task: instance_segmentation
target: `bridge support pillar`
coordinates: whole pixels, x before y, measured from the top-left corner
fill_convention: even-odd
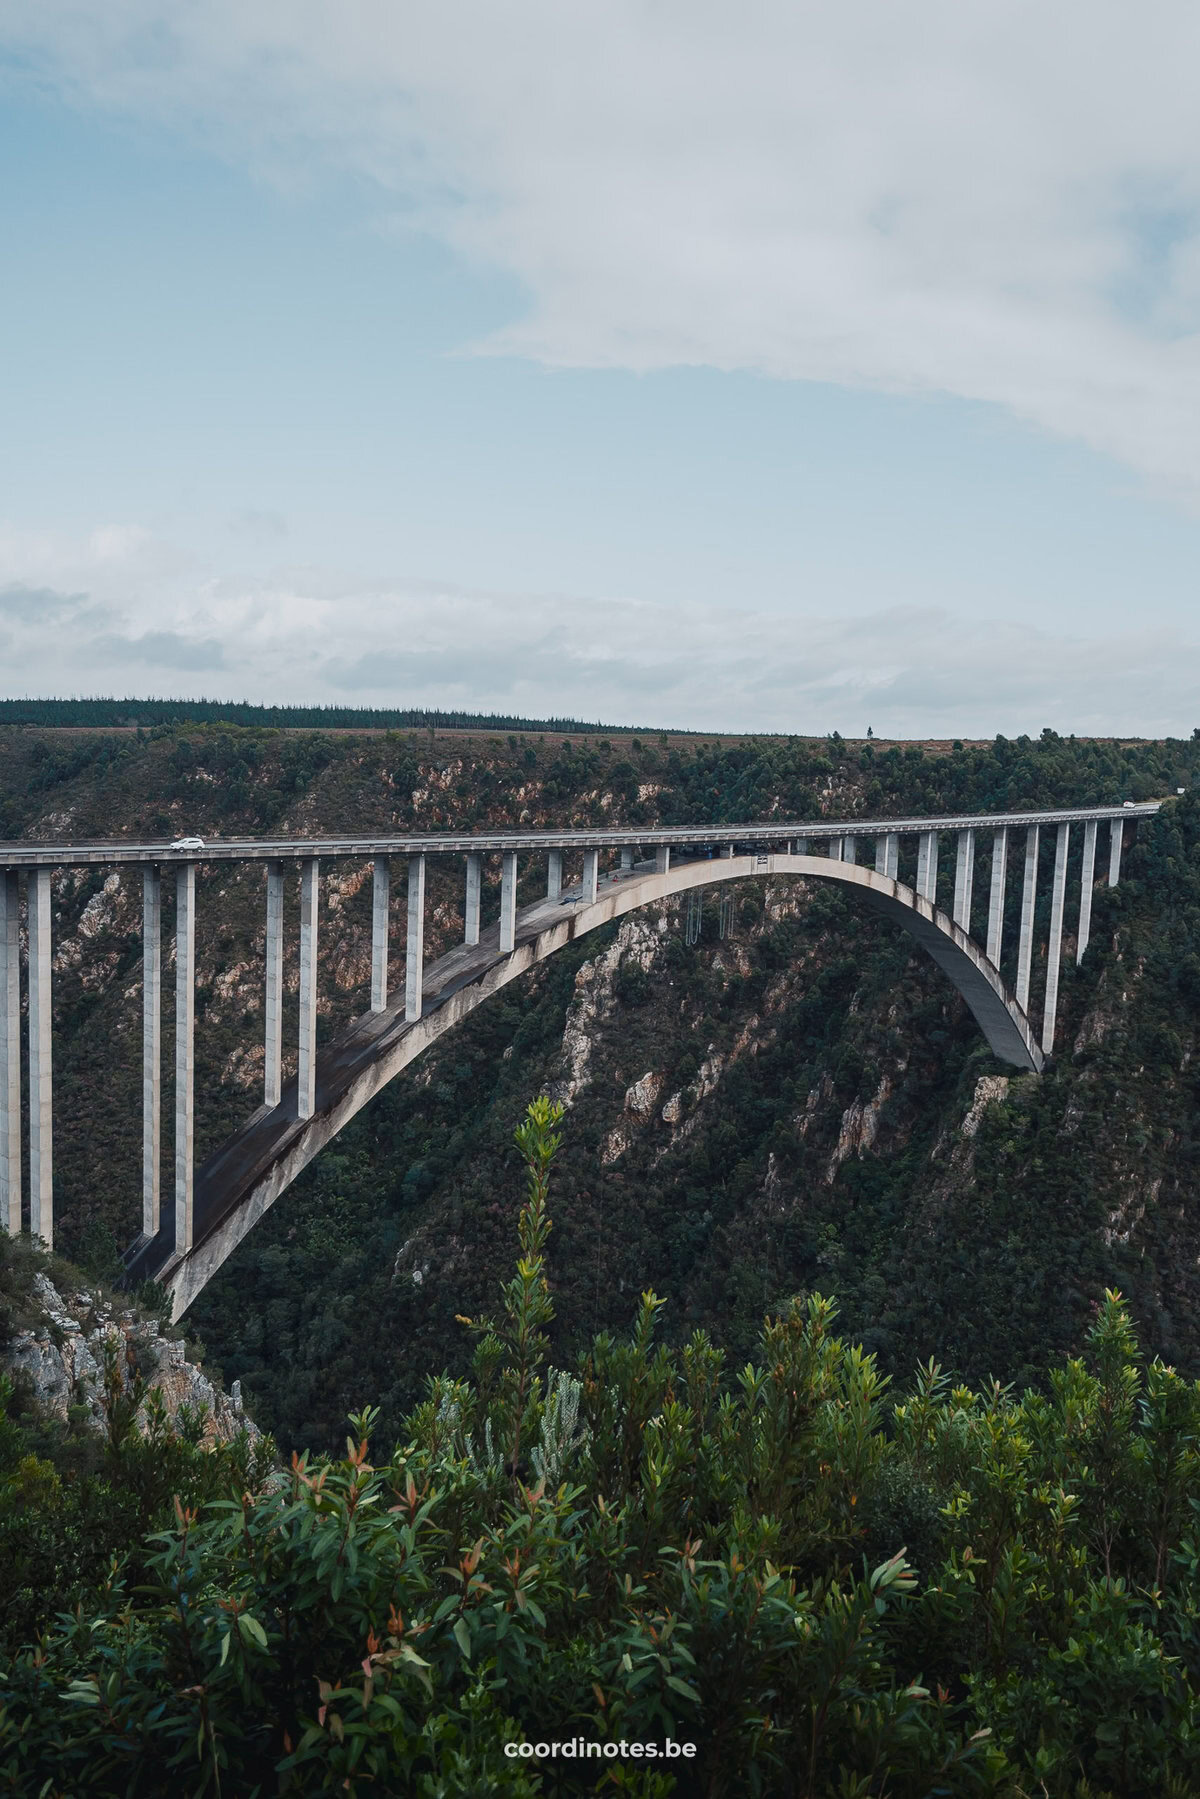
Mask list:
[[[390,864],[388,856],[378,856],[373,861],[372,911],[372,976],[371,1009],[374,1013],[386,1009],[388,993],[389,959]]]
[[[51,1012],[51,900],[50,868],[38,867],[30,870],[27,886],[28,967],[30,1225],[31,1235],[49,1248],[53,1247],[53,1192]]]
[[[315,1113],[318,939],[319,929],[319,862],[317,858],[308,858],[301,865],[299,1016],[298,1049],[298,1118],[310,1118]]]
[[[896,880],[898,876],[899,850],[899,839],[897,833],[886,833],[876,839],[875,867],[877,872],[889,879]]]
[[[283,967],[284,872],[282,863],[272,860],[267,866],[265,947],[264,1104],[272,1109],[281,1099]]]
[[[954,905],[953,921],[969,934],[973,884],[975,837],[974,830],[967,829],[958,833],[957,844]]]
[[[857,838],[853,835],[847,835],[842,840],[842,859],[849,864],[857,864]]]
[[[502,858],[501,899],[500,905],[499,946],[501,953],[509,953],[515,948],[515,925],[517,878],[517,852],[505,851]]]
[[[547,899],[557,899],[561,897],[562,885],[563,853],[561,849],[548,851]],[[625,866],[624,857],[627,852],[623,852],[623,866]]]
[[[1029,999],[1040,830],[1036,824],[1027,828],[1021,919],[1019,932],[1017,977],[1015,993],[1018,1005],[1027,1013]]]
[[[620,864],[622,873],[627,873],[631,871],[633,866],[633,851],[632,846],[623,846],[621,850],[621,860]]]
[[[1057,997],[1060,968],[1070,827],[1066,822],[1059,824],[1057,831],[1047,961],[1046,986],[1043,1015],[1042,1050],[1045,1055],[1052,1055],[1056,1021]]]
[[[839,836],[829,839],[828,855],[829,859],[839,861],[843,860],[844,839]]]
[[[470,851],[467,855],[464,930],[464,943],[468,946],[477,946],[479,942],[480,927],[482,873],[482,853]],[[559,870],[561,876],[561,852],[551,852],[559,855]]]
[[[722,846],[721,853],[722,859],[733,859],[735,852],[735,846],[732,842]]]
[[[998,969],[1001,955],[1007,873],[1008,839],[1008,826],[1002,826],[994,830],[992,855],[987,946],[986,952],[990,962]]]
[[[145,867],[143,874],[143,1233],[152,1237],[159,1231],[161,1194],[161,881],[158,867]]]
[[[423,1005],[423,946],[425,879],[425,856],[418,854],[409,857],[407,883],[406,978],[405,985],[405,1020],[411,1023],[420,1019]],[[478,941],[478,912],[476,918],[476,941]]]
[[[919,895],[932,902],[936,903],[936,892],[938,857],[938,837],[935,831],[922,832],[919,838],[917,879],[916,890]]]
[[[175,1250],[179,1254],[190,1252],[193,1242],[194,1096],[194,986],[195,964],[195,863],[187,862],[176,870],[176,891],[175,1100],[174,1169]]]
[[[1077,965],[1081,962],[1089,941],[1095,871],[1095,855],[1098,829],[1096,820],[1086,822],[1084,829],[1079,918],[1076,958]]]
[[[598,865],[599,853],[597,849],[586,849],[584,855],[581,898],[584,905],[595,904],[598,890]]]
[[[19,891],[17,870],[0,870],[0,1223],[14,1236],[21,1233],[21,1101]]]
[[[669,846],[659,844],[656,848],[655,857],[656,873],[664,873],[669,872],[671,851]]]
[[[1119,883],[1124,831],[1124,820],[1115,817],[1110,824],[1109,888],[1115,888]]]

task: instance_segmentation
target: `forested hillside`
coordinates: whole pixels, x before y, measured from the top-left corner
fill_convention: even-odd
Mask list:
[[[1200,810],[1191,794],[1200,742],[1120,745],[1055,737],[929,752],[796,739],[670,748],[658,739],[504,733],[470,742],[420,732],[364,737],[284,734],[211,725],[65,740],[32,728],[0,728],[0,836],[312,833],[567,823],[657,824],[1036,807],[1172,796],[1126,856],[1120,888],[1097,887],[1091,948],[1080,970],[1066,954],[1057,1061],[1044,1077],[1014,1077],[993,1061],[956,994],[901,934],[828,889],[774,879],[738,888],[733,932],[722,940],[712,897],[699,944],[686,946],[678,905],[654,908],[578,944],[488,1004],[375,1101],[260,1224],[193,1310],[188,1324],[285,1445],[338,1442],[348,1407],[378,1402],[385,1440],[419,1396],[430,1368],[463,1369],[470,1349],[455,1318],[488,1305],[510,1257],[515,1162],[511,1132],[531,1094],[544,1090],[565,1102],[565,1144],[547,1265],[555,1302],[553,1355],[569,1358],[599,1330],[625,1327],[645,1286],[668,1296],[659,1329],[676,1343],[702,1326],[737,1359],[749,1353],[765,1312],[815,1290],[837,1295],[845,1330],[902,1375],[932,1354],[968,1379],[1044,1380],[1047,1366],[1082,1343],[1106,1285],[1126,1291],[1151,1351],[1200,1372],[1200,1171],[1195,1140],[1195,1030],[1200,997]],[[140,891],[132,877],[67,875],[56,892],[56,1179],[62,1248],[102,1274],[138,1225],[140,1154]],[[198,1151],[202,1155],[257,1103],[261,1069],[262,872],[215,865],[199,879]],[[369,977],[369,871],[336,863],[324,885],[322,1030],[363,1009]],[[425,953],[439,955],[460,932],[461,866],[431,864]],[[522,898],[538,892],[544,870],[522,869]],[[1074,928],[1079,847],[1075,844],[1067,927]],[[976,892],[987,889],[987,845],[981,841]]]

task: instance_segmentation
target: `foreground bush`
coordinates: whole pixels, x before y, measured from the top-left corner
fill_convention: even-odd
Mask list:
[[[178,1500],[172,1525],[139,1549],[139,1579],[122,1566],[7,1666],[0,1717],[0,1792],[98,1795],[315,1793],[473,1795],[592,1791],[819,1796],[1050,1795],[1057,1799],[1200,1793],[1200,1547],[1191,1533],[1200,1486],[1200,1389],[1157,1362],[1145,1367],[1119,1295],[1098,1305],[1085,1356],[1051,1373],[1045,1393],[952,1387],[933,1364],[894,1402],[869,1357],[834,1334],[834,1304],[817,1294],[764,1324],[757,1361],[733,1373],[701,1332],[677,1352],[654,1342],[660,1299],[644,1294],[628,1341],[600,1337],[574,1374],[547,1367],[547,1189],[559,1114],[539,1100],[517,1136],[531,1176],[517,1267],[497,1320],[464,1320],[478,1338],[471,1381],[435,1377],[394,1454],[372,1457],[373,1412],[355,1417],[343,1459],[295,1459],[287,1476],[202,1505]],[[687,1766],[622,1759],[545,1763],[505,1755],[506,1742],[694,1743]]]

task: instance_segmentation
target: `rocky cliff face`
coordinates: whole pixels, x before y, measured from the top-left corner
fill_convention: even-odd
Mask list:
[[[174,1422],[183,1407],[204,1415],[204,1440],[229,1441],[243,1430],[254,1440],[261,1434],[243,1408],[239,1381],[227,1394],[198,1366],[186,1359],[184,1342],[164,1336],[156,1321],[121,1307],[92,1288],[61,1292],[43,1272],[33,1275],[33,1297],[41,1318],[16,1334],[0,1352],[0,1369],[28,1380],[34,1400],[43,1411],[65,1423],[73,1411],[98,1433],[105,1429],[104,1402],[106,1347],[114,1346],[124,1392],[130,1395],[140,1377],[145,1394],[160,1392],[168,1417]],[[145,1426],[145,1400],[136,1421]]]

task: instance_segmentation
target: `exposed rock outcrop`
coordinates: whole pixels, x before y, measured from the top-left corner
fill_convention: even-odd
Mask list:
[[[596,1034],[596,1023],[610,1016],[615,1006],[614,982],[618,970],[625,959],[635,963],[645,972],[651,967],[666,929],[665,917],[653,922],[644,914],[636,914],[624,920],[608,950],[581,965],[575,976],[575,994],[568,1012],[561,1045],[566,1075],[550,1087],[550,1095],[569,1107],[590,1079],[589,1066]]]
[[[106,1343],[115,1343],[125,1392],[130,1392],[139,1373],[147,1391],[160,1391],[168,1417],[174,1420],[182,1406],[204,1413],[204,1439],[228,1441],[244,1430],[254,1440],[262,1434],[243,1409],[239,1382],[226,1394],[200,1367],[186,1360],[184,1342],[165,1337],[156,1321],[117,1307],[111,1300],[85,1289],[63,1295],[44,1273],[33,1275],[33,1294],[42,1317],[30,1327],[17,1332],[0,1353],[0,1369],[28,1378],[35,1401],[43,1410],[65,1422],[73,1407],[86,1406],[88,1425],[100,1433],[105,1427],[103,1403]],[[137,1422],[145,1424],[144,1405]]]

